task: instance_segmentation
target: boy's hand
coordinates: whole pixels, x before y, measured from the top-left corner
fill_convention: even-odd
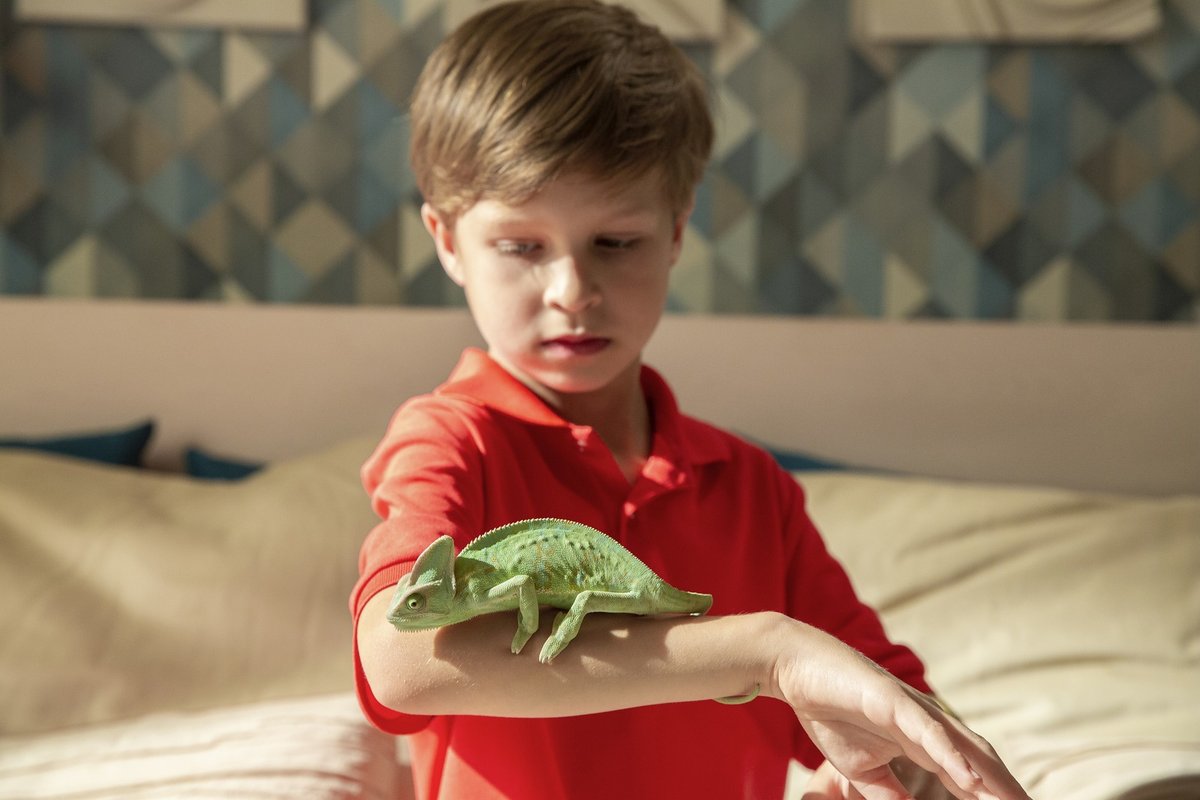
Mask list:
[[[811,775],[801,800],[861,800],[862,795],[851,787],[848,780],[836,770],[830,762],[826,761]],[[892,768],[908,791],[918,800],[953,800],[953,795],[935,778],[928,773],[918,768],[905,758],[892,763]]]
[[[900,682],[873,663],[840,642],[810,628],[795,640],[806,644],[786,652],[776,664],[770,693],[790,704],[807,732],[835,769],[845,778],[840,787],[826,768],[813,777],[819,783],[809,791],[825,791],[831,800],[907,800],[912,797],[889,766],[894,759],[904,757],[935,776],[954,796],[963,800],[1029,800],[989,744],[941,709],[934,701]]]

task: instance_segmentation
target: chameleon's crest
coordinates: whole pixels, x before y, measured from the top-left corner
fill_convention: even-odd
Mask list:
[[[418,558],[411,573],[400,580],[390,602],[386,618],[398,629],[414,629],[436,627],[445,623],[445,616],[452,606],[455,591],[453,539],[449,536],[442,536],[425,549]]]
[[[449,581],[451,595],[453,591],[454,572],[453,568],[454,556],[454,543],[452,537],[446,535],[438,538],[423,551],[415,563],[411,574],[415,576],[411,582],[412,586],[417,586],[434,583],[441,580]]]

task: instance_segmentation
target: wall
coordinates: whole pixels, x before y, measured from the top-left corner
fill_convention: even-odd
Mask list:
[[[711,77],[718,97],[719,142],[674,280],[671,305],[685,311],[1018,319],[1194,321],[1200,318],[1200,0],[1164,0],[1164,28],[1152,38],[1123,46],[865,46],[852,41],[843,0],[737,0],[729,3],[726,35],[717,44],[687,48]],[[444,31],[435,0],[314,0],[308,35],[14,25],[8,0],[0,0],[4,28],[0,109],[0,293],[337,303],[440,305],[461,303],[458,291],[442,277],[416,215],[417,197],[405,164],[404,104],[422,61]]]

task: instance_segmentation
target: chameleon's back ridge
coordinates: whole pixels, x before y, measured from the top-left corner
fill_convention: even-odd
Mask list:
[[[683,591],[667,583],[635,555],[609,535],[581,523],[553,518],[540,518],[519,521],[488,531],[470,542],[459,553],[459,558],[482,561],[497,571],[493,579],[506,579],[525,573],[532,578],[540,603],[567,610],[581,591],[640,592],[653,599],[654,610],[634,613],[704,613],[711,607],[711,595]]]

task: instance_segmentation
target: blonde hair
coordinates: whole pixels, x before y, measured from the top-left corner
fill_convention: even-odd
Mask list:
[[[417,82],[411,106],[410,161],[425,201],[452,218],[484,197],[519,204],[560,175],[575,170],[616,182],[660,169],[665,199],[675,214],[687,210],[709,157],[714,136],[705,81],[696,66],[656,28],[642,22],[628,9],[590,0],[530,0],[506,3],[480,12],[457,28],[431,55]]]

